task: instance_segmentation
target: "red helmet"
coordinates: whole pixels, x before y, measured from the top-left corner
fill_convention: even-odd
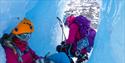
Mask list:
[[[68,16],[66,19],[66,25],[68,25],[68,26],[74,22],[75,20],[75,16],[71,15],[72,16]]]

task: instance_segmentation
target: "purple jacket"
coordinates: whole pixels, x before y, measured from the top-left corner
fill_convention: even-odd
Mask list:
[[[73,48],[72,50],[74,53],[77,49],[77,43],[80,39],[85,37],[85,34],[80,35],[80,32],[78,24],[72,22],[68,24],[71,24],[69,25],[68,25],[70,30],[69,31],[69,35],[67,41],[66,39],[66,44],[72,44]],[[89,46],[92,47],[93,47],[95,35],[96,33],[94,29],[90,28],[88,29],[90,29],[89,32],[88,41],[89,39]],[[82,49],[81,53],[85,54],[86,52],[87,54],[87,50],[85,48],[83,49]]]

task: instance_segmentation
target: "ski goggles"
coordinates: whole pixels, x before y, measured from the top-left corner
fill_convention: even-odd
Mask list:
[[[18,38],[24,41],[28,41],[30,39],[31,35],[31,33],[26,33],[24,34],[16,35]]]

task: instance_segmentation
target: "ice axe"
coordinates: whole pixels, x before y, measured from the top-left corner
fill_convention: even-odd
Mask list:
[[[62,41],[63,39],[63,35],[65,39],[66,41],[66,36],[64,32],[63,25],[64,24],[62,20],[61,22],[61,20],[58,16],[57,18],[59,22],[59,24],[62,30]],[[67,51],[68,53],[68,57],[71,57],[72,56],[70,52],[71,50],[72,45],[70,45]],[[63,46],[58,45],[60,46],[58,47],[62,49]],[[60,44],[65,43],[63,45],[66,47],[68,47],[64,45],[66,43],[63,42]],[[72,63],[72,60],[71,61]]]
[[[64,32],[63,25],[64,24],[58,16],[57,18],[59,22],[59,24],[62,30],[62,41],[63,39],[63,35],[65,40],[66,40],[66,37]]]

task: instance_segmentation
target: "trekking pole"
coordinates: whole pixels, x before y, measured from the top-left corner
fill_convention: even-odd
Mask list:
[[[63,23],[59,17],[57,17],[57,18],[59,22],[59,24],[62,30],[62,41],[63,39],[63,35],[65,40],[66,40],[66,37],[64,32]]]

